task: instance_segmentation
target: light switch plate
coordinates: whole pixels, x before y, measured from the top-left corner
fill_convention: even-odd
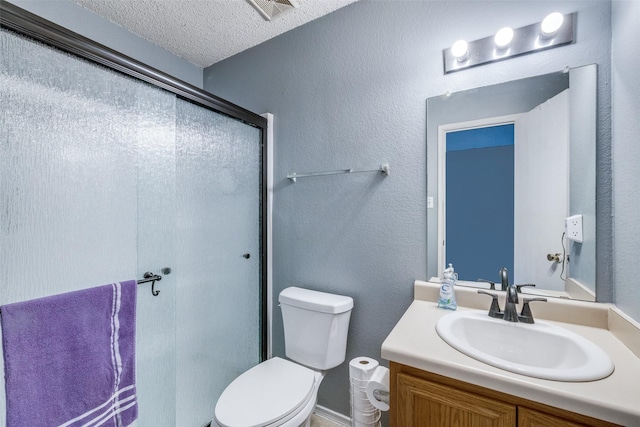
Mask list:
[[[583,219],[582,215],[573,215],[565,219],[565,223],[566,235],[568,239],[581,243],[583,242]]]

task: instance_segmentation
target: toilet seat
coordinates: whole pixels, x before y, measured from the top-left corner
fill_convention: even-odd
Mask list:
[[[250,369],[235,379],[225,390],[220,397],[215,408],[216,422],[222,426],[230,426],[262,427],[278,422],[282,423],[295,415],[299,409],[305,406],[314,394],[315,382],[315,371],[284,359],[274,357]]]

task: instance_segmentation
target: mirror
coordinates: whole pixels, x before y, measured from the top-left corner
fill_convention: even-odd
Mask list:
[[[476,279],[485,279],[499,283],[498,271],[502,267],[509,268],[510,283],[537,285],[525,288],[522,292],[595,301],[595,208],[596,64],[563,71],[435,97],[427,99],[428,181],[437,182],[436,194],[428,194],[428,213],[428,276],[439,278],[446,264],[453,263],[461,285],[489,287]]]

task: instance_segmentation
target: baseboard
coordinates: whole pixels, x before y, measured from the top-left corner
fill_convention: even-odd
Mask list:
[[[316,405],[314,412],[317,416],[321,417],[338,424],[342,426],[348,427],[351,425],[351,421],[350,417],[344,415],[319,405]]]

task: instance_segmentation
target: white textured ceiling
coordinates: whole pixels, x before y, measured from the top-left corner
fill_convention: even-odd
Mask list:
[[[296,27],[318,18],[358,0],[298,0],[299,8],[290,10],[271,21],[266,21],[247,0],[72,0],[77,3],[149,41],[198,66],[203,68],[263,42]]]

